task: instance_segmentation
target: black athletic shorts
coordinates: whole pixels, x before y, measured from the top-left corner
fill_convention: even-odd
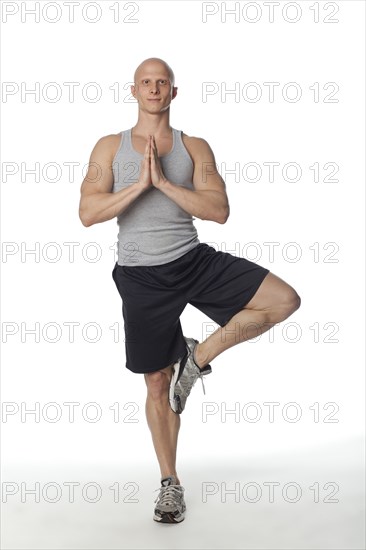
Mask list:
[[[196,247],[176,260],[161,265],[149,266],[120,266],[117,262],[113,270],[112,276],[122,299],[122,312],[124,320],[125,336],[126,368],[136,373],[147,373],[160,370],[174,363],[186,353],[186,346],[180,321],[180,316],[188,303],[201,311],[216,323],[223,326],[250,301],[258,289],[269,270],[244,258],[234,256],[227,252],[217,251],[206,243],[199,243]]]

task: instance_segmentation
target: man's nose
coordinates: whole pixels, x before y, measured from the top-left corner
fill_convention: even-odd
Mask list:
[[[154,94],[158,94],[159,93],[159,89],[157,84],[152,84],[150,91],[150,93]]]

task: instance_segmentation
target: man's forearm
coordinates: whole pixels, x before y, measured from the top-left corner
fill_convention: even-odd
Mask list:
[[[167,180],[157,188],[172,200],[188,213],[197,218],[204,220],[214,221],[222,224],[225,223],[229,215],[229,206],[226,197],[218,191],[208,190],[191,190],[179,185],[176,185]]]
[[[94,224],[107,221],[119,215],[127,209],[140,195],[146,191],[146,188],[142,187],[140,183],[135,183],[114,193],[95,193],[86,195],[81,199],[79,211],[79,216],[84,226],[88,227]]]

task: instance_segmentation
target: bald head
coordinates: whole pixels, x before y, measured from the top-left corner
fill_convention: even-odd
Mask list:
[[[137,68],[134,74],[134,79],[135,85],[139,80],[140,76],[142,76],[144,71],[154,67],[155,68],[161,67],[167,74],[173,87],[175,84],[175,77],[173,71],[169,65],[162,59],[153,57],[154,58],[149,58],[144,60]]]

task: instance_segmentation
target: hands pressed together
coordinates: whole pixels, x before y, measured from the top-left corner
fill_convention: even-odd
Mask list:
[[[162,186],[167,180],[163,172],[159,158],[156,144],[154,136],[149,136],[146,146],[144,154],[144,158],[141,164],[141,168],[140,172],[139,183],[144,187],[148,188],[152,186],[158,188]]]

